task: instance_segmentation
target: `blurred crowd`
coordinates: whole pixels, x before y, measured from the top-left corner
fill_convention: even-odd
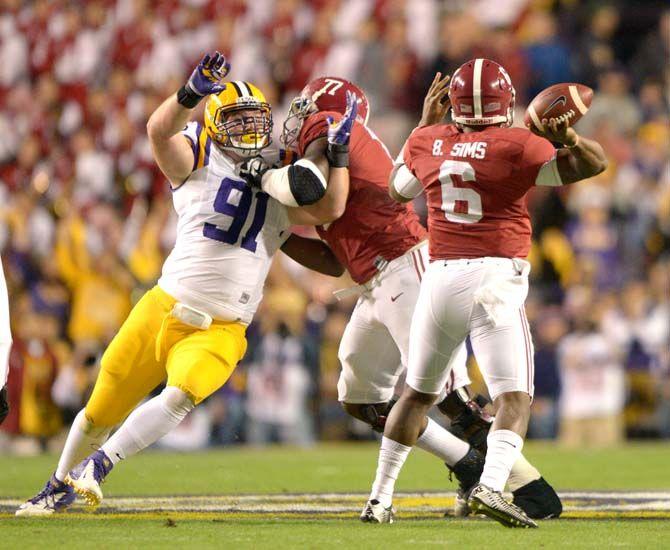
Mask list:
[[[144,126],[153,109],[180,86],[205,51],[221,50],[231,59],[233,78],[250,80],[260,86],[274,107],[275,135],[279,134],[288,103],[311,77],[329,74],[350,78],[366,91],[372,106],[370,125],[395,155],[419,118],[423,96],[436,71],[450,73],[468,58],[485,56],[505,65],[517,90],[517,121],[534,94],[556,82],[579,81],[596,89],[593,106],[577,130],[600,141],[609,155],[610,169],[595,179],[562,190],[536,189],[529,200],[534,224],[532,290],[527,309],[536,341],[536,391],[530,437],[559,438],[567,445],[610,444],[628,437],[670,437],[670,12],[664,2],[619,2],[528,0],[164,0],[156,3],[143,0],[2,0],[0,24],[0,247],[9,289],[14,340],[8,385],[14,410],[2,429],[4,444],[24,453],[43,448],[56,439],[87,399],[102,352],[140,294],[153,285],[175,237],[175,220],[168,187],[152,160]],[[305,445],[317,439],[370,437],[368,430],[350,422],[337,404],[338,343],[353,303],[334,301],[332,291],[350,283],[308,272],[279,253],[271,272],[264,302],[249,332],[249,353],[229,383],[160,444],[184,450],[214,444],[284,442]],[[485,392],[472,357],[470,364],[475,387]]]

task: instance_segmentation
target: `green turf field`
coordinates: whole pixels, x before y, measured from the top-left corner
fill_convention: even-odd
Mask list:
[[[542,522],[538,531],[507,530],[486,519],[441,519],[453,499],[455,484],[449,481],[443,466],[419,450],[412,453],[398,483],[397,520],[393,525],[373,526],[360,524],[355,518],[373,478],[377,452],[376,444],[323,445],[309,450],[284,448],[236,449],[190,454],[144,453],[121,464],[104,486],[106,501],[93,515],[80,508],[55,518],[37,519],[13,518],[11,512],[19,501],[36,494],[54,467],[55,456],[20,458],[0,457],[0,548],[30,548],[57,544],[72,548],[140,548],[170,546],[245,548],[383,548],[436,546],[502,548],[601,548],[605,546],[628,548],[670,548],[670,444],[647,444],[597,451],[565,451],[550,445],[528,443],[525,454],[564,497],[566,519]]]

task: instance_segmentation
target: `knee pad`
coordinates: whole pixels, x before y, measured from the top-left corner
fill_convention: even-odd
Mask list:
[[[196,406],[190,396],[179,388],[171,386],[167,386],[160,394],[162,405],[165,411],[176,420],[180,421]]]
[[[466,388],[460,388],[450,393],[437,406],[441,412],[450,418],[451,422],[449,431],[457,437],[466,441],[484,455],[487,448],[486,439],[494,418],[483,409],[489,402],[484,396],[478,395],[471,397]]]

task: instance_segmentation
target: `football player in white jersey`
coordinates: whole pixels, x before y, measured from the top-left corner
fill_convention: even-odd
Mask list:
[[[347,167],[329,167],[328,162],[313,162],[308,158],[272,172],[277,175],[266,183],[284,203],[246,185],[239,173],[239,162],[261,153],[271,140],[272,119],[270,107],[260,90],[248,82],[219,83],[231,68],[219,52],[204,57],[182,89],[165,100],[150,117],[147,128],[155,159],[169,181],[178,218],[177,240],[164,265],[158,284],[138,302],[102,357],[100,374],[87,405],[75,419],[56,470],[41,492],[18,508],[17,515],[49,515],[70,505],[79,493],[90,505],[97,505],[103,497],[99,486],[116,463],[146,448],[177,426],[196,405],[224,385],[247,348],[245,332],[262,298],[262,290],[274,252],[284,245],[287,253],[307,266],[338,275],[342,268],[322,243],[289,236],[289,228],[298,218],[305,222],[303,208],[314,210],[321,220],[339,200],[338,189],[348,187]],[[330,129],[327,147],[346,145],[356,110],[354,100],[350,113]],[[190,120],[193,108],[208,95],[203,126]],[[157,396],[136,407],[161,382],[167,387]],[[125,419],[120,428],[105,442],[111,429]]]

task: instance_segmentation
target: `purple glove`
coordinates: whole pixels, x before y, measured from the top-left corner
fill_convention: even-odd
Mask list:
[[[356,117],[358,106],[356,94],[348,90],[346,91],[346,109],[344,114],[339,122],[334,123],[333,118],[329,116],[326,118],[328,125],[328,143],[332,145],[348,145],[352,127]]]
[[[230,65],[222,54],[216,51],[212,57],[208,53],[193,71],[187,82],[181,87],[177,93],[177,102],[188,109],[193,109],[205,95],[216,94],[226,89],[226,85],[218,83],[230,70]]]
[[[226,88],[225,84],[219,84],[219,81],[227,75],[230,70],[230,65],[222,54],[217,51],[213,56],[205,55],[192,73],[186,84],[187,88],[198,96],[204,96],[221,92]]]

